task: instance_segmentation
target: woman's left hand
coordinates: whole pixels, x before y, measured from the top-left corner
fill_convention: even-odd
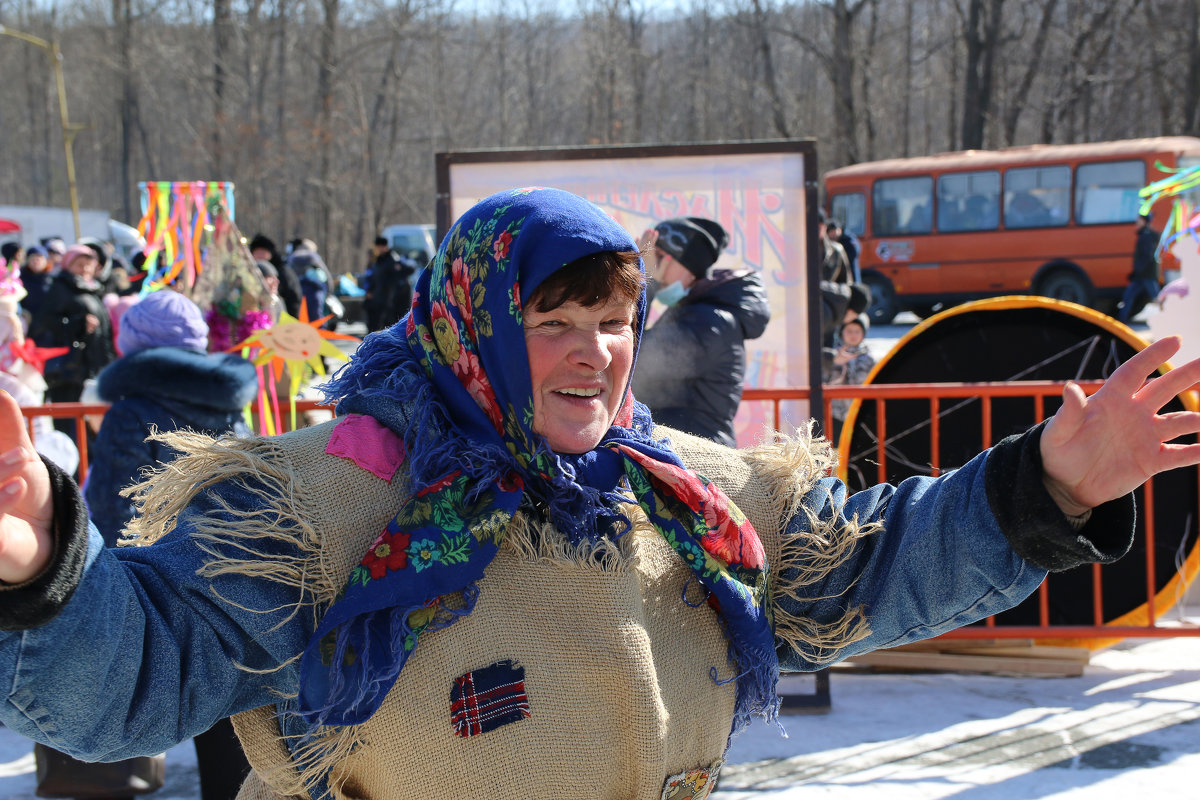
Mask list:
[[[1158,472],[1200,463],[1200,444],[1171,444],[1175,438],[1200,432],[1200,413],[1187,411],[1158,414],[1163,405],[1200,381],[1200,359],[1194,360],[1147,382],[1147,378],[1180,348],[1180,338],[1172,336],[1157,341],[1121,365],[1095,394],[1088,398],[1079,386],[1069,382],[1063,391],[1063,405],[1045,427],[1040,442],[1044,483],[1053,498],[1067,516],[1078,516],[1089,509],[1129,493]]]

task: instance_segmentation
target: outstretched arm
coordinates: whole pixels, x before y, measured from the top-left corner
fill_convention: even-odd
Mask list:
[[[1158,472],[1200,463],[1200,444],[1171,443],[1176,438],[1200,432],[1200,413],[1188,411],[1159,414],[1159,410],[1171,399],[1200,381],[1200,359],[1194,360],[1147,382],[1147,378],[1180,348],[1180,338],[1170,336],[1147,347],[1118,368],[1097,393],[1089,397],[1073,382],[1065,387],[1062,406],[1047,425],[1039,442],[1046,488],[1066,515],[1076,517],[1099,505],[1129,493]]]
[[[0,390],[0,581],[11,584],[23,583],[35,577],[47,566],[53,551],[51,528],[53,517],[50,477],[46,467],[35,450],[19,407],[14,398]]]

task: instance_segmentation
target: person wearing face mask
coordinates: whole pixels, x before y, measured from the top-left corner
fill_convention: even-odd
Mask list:
[[[729,241],[728,234],[718,222],[698,217],[667,219],[644,233],[640,242],[657,301],[667,308],[643,336],[634,381],[635,395],[651,409],[655,421],[732,447],[735,443],[733,420],[740,403],[746,369],[745,340],[761,337],[771,316],[762,277],[750,268],[716,269],[712,268]]]
[[[1133,544],[1136,488],[1154,473],[1200,462],[1200,445],[1177,442],[1200,431],[1200,412],[1157,413],[1167,401],[1200,381],[1200,359],[1146,381],[1181,346],[1178,336],[1161,339],[1120,365],[1092,397],[1071,383],[1055,416],[1023,434],[1004,439],[960,468],[853,493],[829,474],[836,456],[809,428],[740,452],[657,424],[629,388],[646,316],[643,264],[633,238],[599,207],[561,190],[522,187],[485,198],[458,218],[418,282],[410,312],[397,325],[367,337],[325,390],[337,419],[277,436],[213,439],[193,432],[160,434],[180,455],[133,490],[140,511],[125,529],[146,546],[105,548],[70,477],[38,456],[14,399],[0,392],[0,723],[84,760],[111,760],[164,750],[230,715],[253,769],[237,796],[248,799],[509,800],[559,797],[582,785],[590,796],[628,800],[707,798],[719,776],[730,739],[756,719],[776,720],[780,671],[809,671],[856,654],[930,637],[1009,609],[1036,590],[1049,571],[1117,559]]]

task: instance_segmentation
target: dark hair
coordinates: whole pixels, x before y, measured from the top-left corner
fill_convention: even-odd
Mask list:
[[[837,218],[831,217],[826,220],[826,228],[835,228],[840,230],[842,226],[840,222]]]
[[[575,302],[585,307],[599,306],[614,297],[636,301],[642,293],[644,282],[638,253],[634,251],[604,251],[579,258],[560,269],[540,284],[526,305],[540,312],[550,311],[568,302]]]
[[[858,313],[863,313],[871,303],[872,299],[869,288],[862,284],[850,284],[850,297],[848,307]]]
[[[382,236],[379,236],[374,239],[374,246],[382,246],[386,247],[390,245],[388,239]]]

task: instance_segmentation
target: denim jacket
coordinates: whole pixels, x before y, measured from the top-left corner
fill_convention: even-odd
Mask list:
[[[161,751],[210,727],[216,720],[244,710],[278,704],[297,690],[295,656],[305,648],[317,616],[295,608],[309,601],[300,588],[238,574],[213,574],[205,565],[222,545],[196,540],[189,534],[199,514],[228,515],[254,507],[252,478],[222,483],[200,494],[179,517],[175,529],[152,547],[108,549],[84,515],[76,487],[51,466],[54,485],[56,539],[60,552],[47,573],[29,584],[0,589],[0,686],[4,687],[0,721],[20,733],[87,760],[111,760]],[[803,504],[819,517],[882,521],[882,531],[860,538],[844,562],[800,598],[775,597],[776,605],[789,614],[831,623],[856,606],[864,607],[872,633],[839,652],[840,657],[933,636],[1009,608],[1035,590],[1049,569],[1061,569],[1090,561],[1113,561],[1129,548],[1133,529],[1132,495],[1099,507],[1081,531],[1075,532],[1042,487],[1038,447],[1040,428],[1007,440],[940,478],[910,478],[896,486],[881,485],[846,498],[845,485],[834,479],[820,480]],[[780,652],[783,670],[800,671],[821,667],[802,652]],[[810,524],[803,509],[786,527],[794,531]],[[286,544],[262,544],[286,556]]]

